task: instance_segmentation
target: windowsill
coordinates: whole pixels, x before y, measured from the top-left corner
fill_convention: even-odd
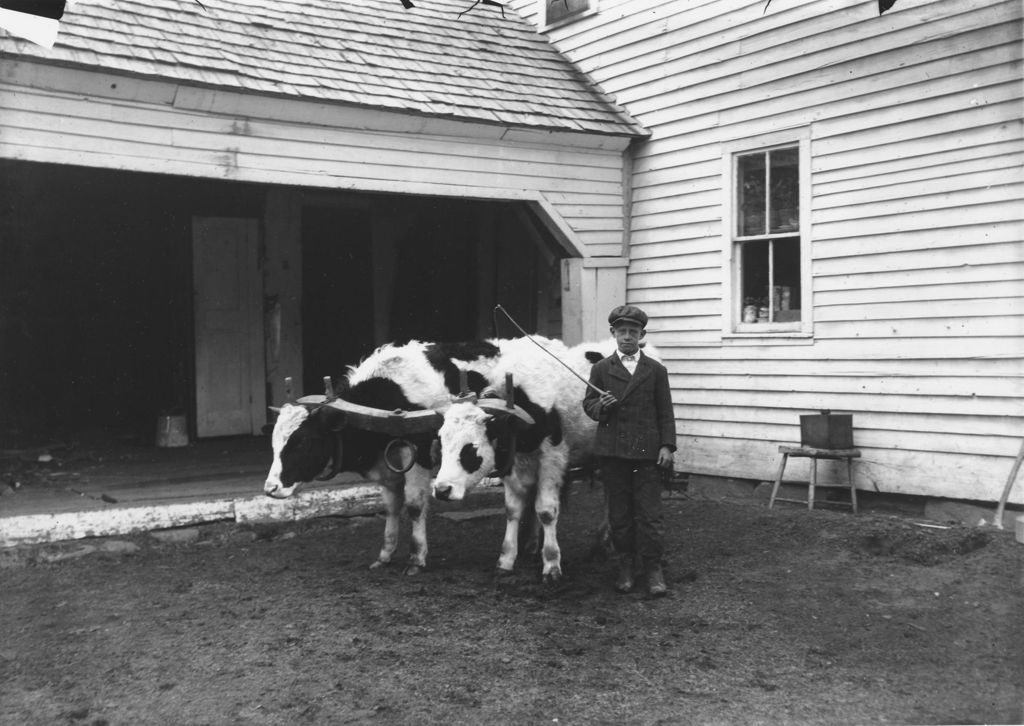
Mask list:
[[[783,331],[746,332],[722,333],[722,343],[730,345],[759,344],[800,345],[809,345],[814,343],[813,333],[797,331]]]
[[[801,322],[798,320],[785,322],[735,323],[734,331],[727,331],[727,334],[733,334],[737,335],[748,334],[756,335],[775,334],[803,334],[804,330]]]

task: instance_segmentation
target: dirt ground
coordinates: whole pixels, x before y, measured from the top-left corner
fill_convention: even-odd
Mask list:
[[[369,570],[380,544],[384,522],[379,517],[341,518],[250,528],[224,523],[171,533],[169,542],[149,535],[33,547],[0,558],[0,724],[505,724],[682,723],[713,724],[1022,723],[1024,717],[1024,549],[1009,532],[958,527],[937,530],[897,516],[802,509],[792,505],[766,510],[764,503],[667,498],[670,596],[659,600],[612,591],[612,565],[593,551],[601,491],[577,482],[560,528],[565,580],[554,588],[539,584],[539,564],[521,558],[516,575],[496,579],[493,569],[504,527],[496,498],[484,498],[474,509],[438,504],[431,517],[429,570],[411,578],[398,567]]]

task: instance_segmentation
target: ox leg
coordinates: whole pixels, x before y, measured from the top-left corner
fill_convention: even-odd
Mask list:
[[[536,514],[532,497],[526,497],[520,523],[520,551],[532,558],[539,557],[542,543],[542,534],[539,521]]]
[[[382,497],[385,508],[385,528],[383,544],[377,559],[370,567],[375,568],[390,564],[398,544],[400,523],[400,514],[403,502],[403,491],[400,487],[400,480],[396,481],[390,477],[379,477],[378,482],[382,489]]]
[[[561,578],[561,556],[557,538],[557,523],[560,507],[560,493],[568,462],[568,447],[564,442],[557,446],[552,446],[546,440],[541,447],[535,505],[537,517],[543,530],[543,547],[542,552],[543,564],[542,573],[543,581],[547,584],[557,583]]]
[[[503,478],[506,518],[506,528],[497,567],[500,574],[513,572],[518,553],[518,541],[520,529],[520,524],[526,504],[528,489],[524,487],[516,470]]]
[[[411,533],[409,561],[404,574],[411,575],[417,574],[425,567],[428,549],[427,536],[427,524],[428,508],[431,492],[431,471],[415,464],[405,475],[405,507],[411,522]]]

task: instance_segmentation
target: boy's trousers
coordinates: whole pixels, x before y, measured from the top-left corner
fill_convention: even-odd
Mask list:
[[[601,477],[605,491],[612,542],[619,554],[636,553],[646,562],[659,562],[663,556],[664,523],[662,509],[663,471],[654,461],[633,460],[610,457],[600,457]]]

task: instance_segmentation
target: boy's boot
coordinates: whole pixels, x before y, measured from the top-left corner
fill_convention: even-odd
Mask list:
[[[618,574],[615,584],[615,591],[622,593],[628,593],[632,591],[635,583],[633,569],[633,553],[627,554],[620,554],[618,564]]]
[[[645,572],[648,594],[653,597],[661,597],[667,595],[667,588],[661,566],[659,561],[645,562]]]

